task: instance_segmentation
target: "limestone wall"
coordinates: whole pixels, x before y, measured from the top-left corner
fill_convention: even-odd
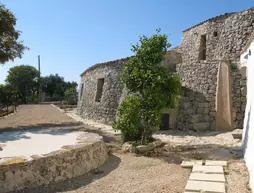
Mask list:
[[[123,86],[120,82],[120,77],[122,69],[122,64],[127,60],[125,59],[121,60],[118,60],[101,64],[100,64],[92,69],[88,69],[81,77],[81,86],[83,83],[83,92],[80,91],[79,96],[78,109],[78,113],[82,118],[89,119],[100,122],[105,123],[110,123],[114,121],[121,96],[122,94]],[[100,79],[103,78],[104,82],[101,99],[100,102],[96,101],[97,83],[98,79]]]
[[[71,146],[65,146],[61,150],[47,154],[42,157],[38,156],[34,156],[33,160],[29,161],[19,158],[14,158],[9,160],[5,162],[0,163],[0,192],[3,193],[11,191],[16,191],[28,187],[30,188],[39,186],[45,184],[53,183],[84,174],[102,165],[106,161],[108,157],[108,153],[104,141],[97,141],[95,142],[86,142]]]
[[[209,130],[215,130],[215,102],[217,81],[218,61],[209,61],[211,62],[202,61],[190,65],[185,63],[177,65],[177,72],[181,78],[183,90],[183,96],[180,101],[179,112],[176,125],[176,128],[182,130],[187,130],[191,129],[200,131]]]
[[[247,80],[245,75],[244,69],[238,70],[240,69],[236,69],[231,72],[232,78],[232,103],[233,123],[233,129],[243,129],[243,123],[245,112],[246,103],[247,97],[246,99],[247,91]]]
[[[246,44],[251,34],[254,30],[254,8],[252,8],[241,12],[226,14],[212,18],[188,29],[183,32],[183,37],[182,42],[178,49],[182,52],[183,62],[191,63],[191,61],[195,61],[199,60],[199,51],[200,47],[201,35],[206,35],[206,53],[207,55],[206,60],[224,59],[239,59],[240,55],[240,52]]]

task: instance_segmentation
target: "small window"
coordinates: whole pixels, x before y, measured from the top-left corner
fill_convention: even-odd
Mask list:
[[[80,99],[81,99],[83,94],[83,90],[84,84],[81,84],[80,95]]]
[[[216,37],[218,36],[218,34],[216,30],[214,33],[213,31],[213,36]]]
[[[199,55],[199,60],[206,60],[206,34],[202,35],[201,36],[200,42]]]
[[[100,102],[101,100],[103,89],[104,82],[104,78],[101,78],[97,80],[97,88],[95,102]]]

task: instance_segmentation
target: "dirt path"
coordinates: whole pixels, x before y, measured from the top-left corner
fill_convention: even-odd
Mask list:
[[[65,127],[66,126],[70,127],[79,125],[81,124],[66,115],[62,113],[57,109],[54,107],[50,105],[20,105],[18,108],[18,112],[9,116],[1,118],[0,119],[0,131],[2,130],[26,128],[30,129],[37,128],[45,128],[57,126],[61,126]]]

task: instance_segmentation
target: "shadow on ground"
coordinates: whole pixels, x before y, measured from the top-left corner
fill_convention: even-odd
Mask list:
[[[243,151],[241,147],[237,146],[233,146],[229,147],[221,145],[213,144],[199,145],[187,146],[189,145],[183,146],[172,146],[168,144],[163,147],[157,148],[152,151],[145,154],[144,155],[144,156],[161,159],[169,163],[180,164],[184,160],[189,160],[193,159],[198,160],[238,160],[242,158],[243,156]]]
[[[51,193],[64,192],[79,189],[77,188],[83,187],[104,177],[117,168],[118,168],[119,164],[120,164],[121,160],[120,158],[114,155],[110,155],[107,161],[100,167],[84,175],[72,178],[61,182],[49,184],[50,185],[45,185],[34,188],[28,189],[27,188],[19,191],[15,191],[15,193]]]

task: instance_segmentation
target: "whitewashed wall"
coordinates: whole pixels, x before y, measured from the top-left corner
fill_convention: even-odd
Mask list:
[[[243,67],[247,66],[247,103],[246,107],[244,123],[243,138],[243,143],[244,155],[247,167],[248,167],[250,175],[250,185],[253,191],[254,191],[254,40],[246,50],[241,56],[241,66]]]

